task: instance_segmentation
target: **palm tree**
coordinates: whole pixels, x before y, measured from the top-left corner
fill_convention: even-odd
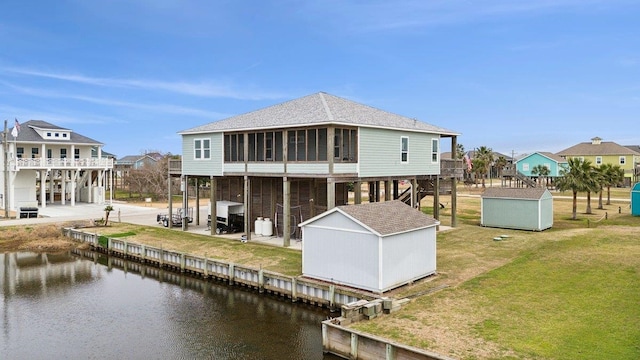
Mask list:
[[[579,158],[568,158],[568,169],[562,169],[560,173],[561,177],[557,180],[556,185],[558,190],[563,191],[571,190],[573,195],[572,214],[572,219],[577,220],[577,192],[590,191],[595,188],[592,176],[593,172],[591,162],[587,160],[583,160]]]
[[[603,184],[607,189],[607,198],[606,205],[611,205],[610,198],[610,190],[611,186],[618,185],[624,178],[624,170],[618,165],[604,164],[600,166],[603,176]]]
[[[597,209],[601,209],[600,210],[604,209],[603,204],[603,189],[605,185],[606,177],[605,179],[605,174],[607,170],[607,167],[611,165],[609,164],[603,164],[600,166],[595,168],[597,176],[598,194],[598,205]]]
[[[482,177],[483,188],[484,186],[484,175],[486,172],[486,166],[484,160],[479,158],[474,158],[472,161],[472,172],[474,173],[475,177],[474,181],[476,186],[477,187],[478,187],[478,183],[477,181],[478,177]]]
[[[483,164],[484,164],[484,168],[482,180],[482,184],[483,188],[486,187],[485,182],[485,176],[490,173],[490,168],[493,161],[493,153],[492,149],[486,146],[480,146],[475,152],[474,160],[477,159],[482,160]],[[475,163],[474,166],[475,168]]]
[[[601,190],[600,181],[600,176],[598,171],[595,167],[590,165],[589,169],[587,169],[587,181],[589,185],[586,191],[587,193],[587,203],[586,214],[592,214],[591,201],[591,192],[597,192]]]
[[[456,156],[455,160],[461,160],[464,158],[465,154],[465,149],[463,144],[459,143],[457,143],[456,146]]]
[[[494,165],[495,165],[497,171],[497,175],[501,178],[502,174],[504,168],[507,164],[508,163],[507,159],[503,156],[499,156],[496,160]]]
[[[538,181],[542,184],[546,178],[546,177],[550,175],[550,171],[549,168],[543,165],[539,164],[540,165],[536,165],[531,171],[531,175],[538,176],[540,181]]]
[[[104,208],[105,214],[105,220],[104,225],[105,227],[109,224],[108,223],[110,212],[114,210],[113,206],[109,205],[108,205]]]

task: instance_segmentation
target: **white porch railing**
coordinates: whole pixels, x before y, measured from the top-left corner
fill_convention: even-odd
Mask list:
[[[60,158],[19,158],[11,162],[16,165],[14,170],[27,169],[48,169],[52,168],[61,169],[67,168],[71,169],[86,168],[108,169],[113,168],[114,163],[114,159],[98,158],[84,158],[80,159]]]

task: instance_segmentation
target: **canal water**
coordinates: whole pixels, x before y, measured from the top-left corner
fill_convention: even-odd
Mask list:
[[[206,281],[96,253],[87,253],[92,259],[69,253],[59,254],[9,253],[0,255],[1,284],[0,359],[294,359],[338,359],[330,355],[322,355],[321,322],[330,315],[328,311],[236,287],[213,281]]]

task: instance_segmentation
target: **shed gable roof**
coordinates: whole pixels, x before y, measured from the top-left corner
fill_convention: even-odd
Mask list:
[[[368,228],[378,235],[383,236],[434,226],[440,223],[432,217],[412,208],[399,200],[382,202],[339,206],[324,213],[318,216],[300,224],[302,226],[311,223],[316,219],[337,211]]]
[[[310,126],[326,124],[340,124],[367,127],[375,127],[433,133],[445,135],[459,135],[455,132],[420,121],[385,111],[326,93],[320,92],[265,108],[214,122],[179,132],[181,134],[192,134],[210,132],[235,131],[302,126]]]
[[[481,197],[484,198],[500,198],[519,199],[536,200],[541,199],[547,192],[550,195],[549,191],[545,188],[507,188],[496,187],[492,188],[487,188],[484,192]]]

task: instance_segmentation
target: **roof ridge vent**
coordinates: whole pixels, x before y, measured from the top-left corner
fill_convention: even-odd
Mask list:
[[[329,121],[333,122],[334,120],[334,118],[328,105],[325,98],[324,97],[324,93],[320,92],[319,95],[325,110]]]
[[[596,136],[597,137],[595,137],[591,139],[592,143],[592,145],[600,145],[602,141],[602,139],[601,138]]]

